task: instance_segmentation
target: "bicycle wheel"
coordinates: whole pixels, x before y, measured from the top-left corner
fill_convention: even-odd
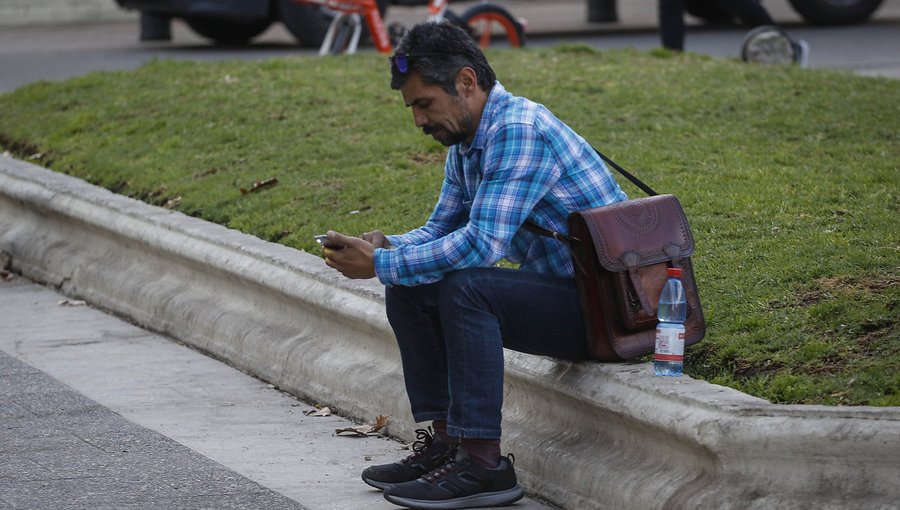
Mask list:
[[[485,3],[474,6],[463,13],[460,18],[468,25],[473,36],[482,48],[490,47],[494,35],[501,36],[512,47],[522,47],[525,43],[524,26],[518,21],[504,8],[500,6]]]

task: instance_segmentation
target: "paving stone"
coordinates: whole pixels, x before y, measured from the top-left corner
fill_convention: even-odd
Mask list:
[[[69,388],[58,381],[0,351],[2,411],[0,433],[0,509],[121,509],[202,508],[303,509],[302,505],[270,490],[162,435],[133,423]]]

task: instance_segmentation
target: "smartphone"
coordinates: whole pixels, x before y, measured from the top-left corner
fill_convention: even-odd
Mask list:
[[[327,236],[328,235],[315,235],[314,237],[317,242],[322,246],[326,248],[332,249],[334,250],[341,249],[345,246],[333,244],[329,242]]]

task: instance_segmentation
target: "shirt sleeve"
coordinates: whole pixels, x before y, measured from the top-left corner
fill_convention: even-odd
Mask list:
[[[482,179],[470,208],[467,219],[450,232],[439,231],[435,227],[453,225],[446,218],[460,219],[457,215],[460,207],[465,211],[465,204],[446,200],[445,194],[462,199],[462,189],[448,190],[448,182],[453,184],[451,179],[446,179],[441,198],[431,218],[425,228],[396,238],[402,244],[391,250],[375,250],[376,273],[382,283],[412,286],[439,281],[447,272],[470,267],[489,267],[505,256],[516,233],[535,205],[553,186],[560,177],[560,169],[550,147],[531,124],[512,123],[503,126],[493,133],[481,154]],[[441,207],[449,207],[449,213],[442,212]]]

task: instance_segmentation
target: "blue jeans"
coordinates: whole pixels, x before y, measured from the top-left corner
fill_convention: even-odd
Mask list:
[[[447,433],[452,437],[500,439],[504,365],[503,347],[523,352],[571,360],[588,359],[582,315],[574,280],[549,275],[502,268],[470,268],[447,274],[443,280],[433,284],[412,287],[390,286],[386,288],[386,310],[400,349],[406,387],[414,418],[418,422],[433,420],[448,421]]]

